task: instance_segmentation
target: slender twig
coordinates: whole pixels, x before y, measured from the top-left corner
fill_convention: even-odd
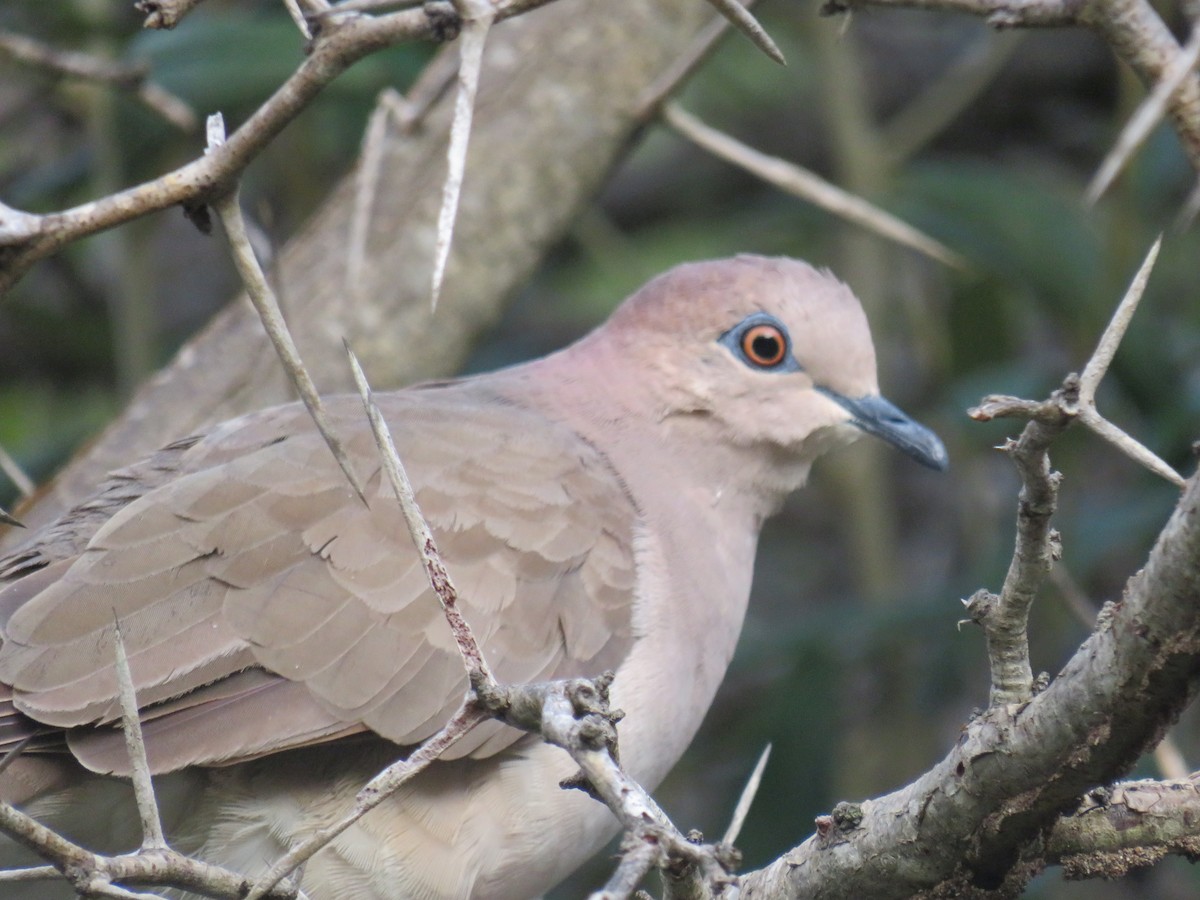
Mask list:
[[[454,0],[462,21],[458,81],[459,86],[447,153],[447,171],[438,219],[431,286],[431,307],[436,309],[450,252],[459,204],[476,97],[486,40],[496,14],[489,0]]]
[[[182,131],[191,132],[198,127],[198,117],[188,104],[163,88],[147,80],[148,70],[145,65],[131,64],[105,59],[81,52],[61,50],[20,34],[0,30],[0,55],[59,77],[75,78],[110,85],[130,92],[144,105]]]
[[[966,261],[944,245],[876,206],[830,183],[811,172],[785,160],[766,155],[705,124],[673,103],[662,106],[663,120],[676,131],[705,150],[745,170],[783,190],[902,245],[907,246],[955,268],[966,268]]]
[[[628,837],[621,843],[618,866],[601,889],[589,895],[588,900],[627,900],[641,884],[652,869],[664,862],[664,850],[656,843]]]
[[[36,866],[17,869],[0,870],[0,884],[29,881],[56,880],[62,877],[62,873],[53,866]]]
[[[213,197],[229,191],[237,176],[322,89],[354,62],[374,52],[405,41],[442,39],[446,32],[445,18],[429,13],[423,7],[376,16],[330,17],[314,40],[310,53],[274,94],[253,113],[217,150],[151,181],[60,212],[38,215],[0,207],[0,246],[5,252],[4,266],[0,267],[0,293],[6,291],[35,263],[73,241],[156,211],[179,204],[201,206]],[[552,0],[499,0],[493,8],[496,22],[522,14]]]
[[[1152,246],[1098,343],[1081,376],[1069,378],[1070,389],[1060,393],[1048,404],[997,396],[988,397],[970,413],[978,422],[1004,416],[1021,417],[1063,414],[1076,419],[1095,434],[1136,462],[1180,488],[1185,487],[1185,480],[1169,465],[1140,442],[1103,417],[1096,407],[1096,392],[1143,294],[1161,242],[1161,236]]]
[[[433,535],[418,506],[414,491],[395,447],[389,428],[373,398],[373,394],[357,358],[347,343],[346,349],[357,388],[362,399],[380,452],[384,468],[398,500],[416,550],[453,633],[460,655],[468,672],[477,672],[491,684],[496,684],[475,635],[458,608],[458,593],[445,566]]]
[[[751,806],[761,784],[761,780],[771,753],[772,746],[769,742],[760,755],[740,795],[721,843],[730,844],[735,843],[748,814]]]
[[[207,896],[231,900],[243,900],[246,888],[245,876],[188,857],[167,848],[109,857],[99,856],[68,840],[5,802],[0,801],[0,831],[52,863],[53,868],[40,867],[18,870],[18,875],[11,880],[21,881],[69,878],[78,891],[87,890],[100,894],[107,888],[107,896],[129,896],[113,893],[116,883],[135,883],[203,892]],[[295,900],[303,896],[293,887],[279,887],[265,896],[273,900]]]
[[[943,131],[992,83],[1019,47],[1024,35],[1016,30],[991,35],[957,59],[931,84],[892,117],[882,128],[879,142],[887,156],[890,165],[897,167],[906,162]]]
[[[284,319],[277,300],[259,264],[248,237],[236,189],[212,201],[213,207],[223,224],[235,263],[250,299],[253,304],[290,380],[300,395],[323,438],[356,494],[365,505],[366,501],[361,483],[340,440],[335,433],[316,388],[302,361]],[[215,133],[221,115],[217,114],[209,118],[210,146],[220,143]]]
[[[361,301],[365,294],[366,248],[371,217],[383,163],[389,121],[396,117],[406,102],[402,94],[389,86],[380,92],[364,133],[359,164],[355,177],[355,197],[346,252],[345,288]]]
[[[1081,423],[1135,461],[1181,489],[1186,481],[1168,464],[1142,444],[1102,416],[1096,406],[1096,391],[1113,358],[1143,295],[1163,240],[1160,236],[1151,247],[1100,339],[1095,350],[1079,378],[1078,416]]]
[[[744,5],[737,0],[707,0],[727,20],[750,39],[752,43],[774,61],[782,65],[786,65],[786,60],[782,52],[763,27]]]
[[[366,11],[390,8],[418,6],[426,0],[342,0],[342,2],[336,2],[331,5],[326,14],[335,14],[356,11]]]
[[[131,767],[131,778],[142,831],[142,851],[166,850],[167,846],[151,777],[140,720],[135,688],[119,621],[114,621],[114,636],[115,668],[126,748]]]
[[[999,597],[981,589],[965,602],[969,616],[985,628],[992,674],[992,705],[1023,703],[1032,697],[1033,683],[1029,659],[1027,627],[1030,607],[1059,550],[1056,537],[1048,526],[1056,505],[1060,474],[1051,471],[1047,450],[1052,442],[1076,420],[1142,464],[1182,486],[1183,479],[1149,450],[1103,418],[1095,407],[1096,391],[1113,358],[1143,294],[1161,244],[1161,238],[1154,242],[1080,376],[1069,375],[1061,389],[1043,403],[990,396],[969,414],[981,422],[998,416],[1015,415],[1030,418],[1019,440],[1003,445],[1021,474],[1022,486],[1019,498],[1016,548]]]
[[[1090,206],[1095,204],[1104,194],[1157,124],[1163,119],[1172,96],[1200,62],[1200,24],[1193,28],[1188,44],[1169,64],[1156,84],[1127,122],[1085,191],[1085,203]]]
[[[966,601],[966,609],[971,618],[985,629],[991,673],[991,706],[997,706],[1026,702],[1033,697],[1033,676],[1029,659],[1028,620],[1032,604],[1057,554],[1056,539],[1050,529],[1050,520],[1055,511],[1061,475],[1051,469],[1048,453],[1049,446],[1071,423],[1073,417],[1058,411],[1056,402],[1046,403],[1047,416],[1029,421],[1018,440],[1008,442],[1003,446],[1019,472],[1023,484],[1018,496],[1017,535],[1013,556],[999,596],[980,590]]]
[[[668,68],[643,92],[636,107],[638,121],[648,121],[658,116],[662,106],[689,78],[714,49],[717,43],[730,29],[729,19],[716,16],[693,40],[687,49],[673,60]],[[756,0],[748,0],[744,5],[749,8],[755,5]]]
[[[289,15],[303,36],[307,40],[311,40],[313,36],[304,12],[300,8],[298,0],[283,0],[283,3]]]
[[[285,878],[338,836],[377,806],[409,780],[427,767],[480,723],[490,718],[491,714],[478,708],[469,698],[442,728],[407,757],[390,766],[374,778],[358,793],[353,809],[337,821],[317,831],[292,848],[271,866],[244,896],[243,900],[262,900]]]

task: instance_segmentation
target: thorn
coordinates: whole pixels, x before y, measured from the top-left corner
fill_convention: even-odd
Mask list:
[[[775,62],[786,66],[786,59],[771,37],[753,15],[737,0],[707,0],[713,7],[732,24],[745,34],[756,46]]]
[[[451,247],[459,205],[475,102],[485,44],[495,13],[490,4],[479,0],[462,0],[464,6],[468,7],[470,15],[464,17],[460,51],[459,86],[447,155],[447,172],[437,224],[434,264],[431,285],[431,309],[436,310]]]

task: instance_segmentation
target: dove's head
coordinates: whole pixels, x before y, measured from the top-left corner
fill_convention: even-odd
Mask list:
[[[663,421],[675,418],[709,422],[720,428],[720,438],[745,447],[757,446],[808,462],[827,448],[869,434],[886,441],[924,465],[943,470],[947,464],[947,454],[939,438],[882,397],[877,384],[874,346],[861,305],[849,288],[827,272],[788,258],[742,257],[682,265],[649,282],[614,313],[605,329],[644,370],[643,388]]]

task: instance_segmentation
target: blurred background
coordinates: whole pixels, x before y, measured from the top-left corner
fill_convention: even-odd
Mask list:
[[[795,496],[764,534],[751,612],[725,688],[692,749],[657,795],[678,824],[718,838],[757,756],[769,742],[774,752],[739,845],[753,868],[801,840],[836,802],[877,795],[905,784],[942,756],[973,709],[987,704],[988,674],[981,633],[959,625],[962,599],[981,587],[998,590],[1010,557],[1018,480],[996,447],[1017,425],[971,423],[964,411],[989,392],[1041,398],[1082,365],[1155,235],[1168,235],[1141,309],[1101,391],[1100,408],[1172,464],[1190,474],[1200,406],[1200,235],[1174,221],[1195,180],[1171,131],[1161,127],[1098,208],[1083,208],[1083,187],[1144,91],[1098,39],[1081,29],[996,33],[972,18],[924,12],[860,10],[850,18],[820,18],[815,4],[766,0],[756,12],[788,57],[787,69],[771,65],[740,36],[728,36],[679,97],[682,107],[763,151],[803,164],[919,226],[968,260],[957,271],[881,241],[706,155],[661,126],[650,126],[599,197],[476,351],[467,368],[479,370],[541,354],[583,334],[643,280],[678,262],[745,251],[788,254],[834,269],[862,298],[874,327],[883,393],[940,433],[951,452],[951,471],[937,475],[868,442],[818,464],[809,487]],[[224,245],[170,211],[80,243],[39,264],[0,304],[0,443],[37,481],[45,478],[112,416],[135,385],[165,361],[237,288]],[[302,59],[296,29],[276,0],[210,0],[171,32],[143,32],[131,2],[9,0],[0,6],[0,27],[68,48],[150,65],[154,79],[204,114],[217,110],[239,123]],[[174,129],[119,92],[53,79],[0,59],[0,200],[31,212],[64,208],[160,174],[196,156],[202,138]],[[1052,458],[1065,477],[1057,520],[1066,557],[1033,612],[1034,668],[1054,673],[1086,635],[1095,612],[1139,566],[1173,504],[1174,490],[1080,429],[1057,444]],[[375,94],[384,86],[407,87],[431,53],[419,46],[373,56],[344,74],[247,172],[243,203],[276,245],[292,234],[354,159]],[[1186,862],[1172,860],[1120,882],[1070,884],[1052,869],[1028,893],[1036,898],[1196,897],[1200,878]],[[1200,729],[1190,712],[1172,734],[1193,769],[1200,760]],[[555,896],[578,896],[607,877],[603,859]],[[0,478],[0,506],[12,508],[16,487]],[[1148,759],[1138,774],[1158,774]]]

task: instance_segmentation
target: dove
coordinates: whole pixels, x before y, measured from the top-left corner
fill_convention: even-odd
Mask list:
[[[381,467],[359,397],[327,397],[329,415],[365,485],[365,505],[350,487],[301,405],[277,406],[217,425],[111,474],[90,498],[0,560],[0,753],[36,731],[25,751],[0,777],[0,795],[96,851],[128,850],[138,844],[114,675],[114,620],[121,625],[168,838],[174,848],[253,876],[305,836],[342,816],[368,778],[435,732],[458,706],[467,687],[465,672]],[[791,259],[747,256],[679,265],[636,291],[595,331],[557,353],[499,371],[376,395],[488,663],[503,683],[615,673],[611,702],[627,714],[619,726],[620,762],[646,788],[657,786],[693,739],[733,655],[747,606],[760,526],[805,479],[818,455],[868,434],[887,442],[926,466],[945,469],[948,457],[938,437],[880,396],[869,326],[853,292],[830,273]],[[567,753],[500,723],[488,722],[311,859],[300,884],[310,899],[529,898],[552,887],[602,846],[618,829],[612,813],[584,794],[559,787],[575,768]],[[17,861],[15,845],[0,842],[0,865]],[[51,885],[39,882],[28,896],[54,897]]]

